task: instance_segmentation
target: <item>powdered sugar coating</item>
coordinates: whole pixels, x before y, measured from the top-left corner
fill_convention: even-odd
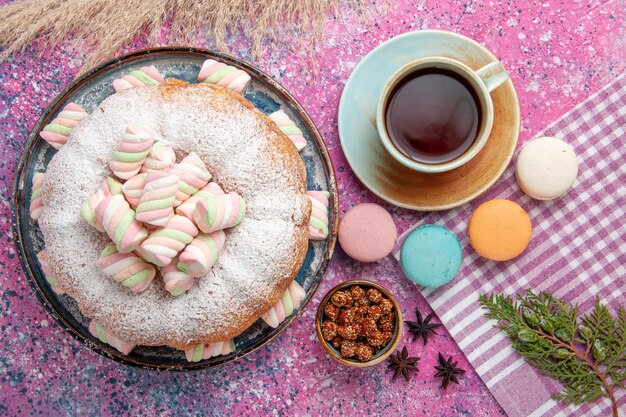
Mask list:
[[[202,343],[229,339],[241,333],[279,299],[302,264],[307,247],[307,228],[310,203],[306,197],[304,165],[290,141],[275,130],[269,120],[236,94],[210,85],[190,85],[180,82],[169,82],[163,85],[124,90],[104,100],[88,120],[75,129],[64,148],[50,162],[43,196],[46,207],[40,220],[48,254],[58,279],[80,306],[84,314],[103,323],[120,338],[144,345],[168,345],[183,349]],[[106,237],[92,228],[80,218],[80,206],[98,187],[101,181],[109,175],[108,160],[128,124],[145,126],[157,132],[164,144],[173,148],[179,157],[194,150],[207,165],[215,180],[227,191],[236,191],[244,197],[248,205],[246,216],[240,225],[227,231],[226,244],[211,272],[181,297],[171,297],[165,290],[161,279],[156,279],[152,286],[142,294],[136,295],[103,276],[93,262],[106,245]]]

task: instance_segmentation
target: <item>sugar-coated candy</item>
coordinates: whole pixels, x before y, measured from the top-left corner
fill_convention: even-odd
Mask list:
[[[114,335],[110,332],[102,325],[94,320],[92,320],[89,325],[89,330],[92,336],[97,338],[104,343],[108,344],[116,349],[123,354],[128,355],[137,345],[130,342],[123,341]]]
[[[60,295],[65,293],[63,289],[58,285],[58,281],[53,277],[49,266],[47,252],[43,250],[37,253],[37,257],[41,267],[41,269],[44,274],[46,280],[53,290],[56,293]]]
[[[185,200],[182,204],[178,205],[175,210],[177,214],[184,216],[193,221],[194,221],[194,213],[196,205],[199,200],[207,197],[207,193],[211,193],[217,195],[225,194],[224,192],[218,184],[214,182],[210,182],[204,187]]]
[[[179,163],[174,165],[171,171],[173,174],[177,175],[179,179],[178,188],[176,195],[175,207],[179,205],[191,196],[207,185],[211,178],[211,175],[207,169],[205,164],[195,152],[192,152]]]
[[[164,226],[174,214],[174,203],[179,181],[178,177],[174,174],[163,171],[153,171],[147,174],[140,202],[136,210],[136,220],[156,226]]]
[[[252,79],[247,72],[221,62],[211,59],[207,59],[203,64],[198,75],[198,80],[205,83],[214,84],[225,87],[241,94],[247,87]]]
[[[113,152],[110,167],[114,174],[119,178],[125,180],[129,179],[139,173],[147,156],[150,152],[155,139],[153,132],[138,126],[131,125],[126,128],[126,130],[118,144],[117,150]]]
[[[185,272],[181,271],[177,265],[179,260],[174,259],[169,265],[162,267],[160,271],[167,291],[173,296],[178,296],[189,290],[194,285],[194,278]]]
[[[188,362],[197,362],[204,359],[208,359],[216,356],[229,354],[235,350],[234,338],[227,341],[202,344],[198,344],[193,348],[185,351],[185,355]]]
[[[165,226],[154,231],[141,243],[141,256],[150,262],[160,267],[169,265],[172,261],[185,246],[191,243],[194,237],[198,236],[198,230],[192,221],[183,216],[177,215],[173,215],[169,220]]]
[[[122,195],[112,195],[104,198],[97,206],[95,212],[95,218],[96,224],[99,224],[116,245],[120,253],[129,253],[136,249],[147,237],[147,231],[143,225],[135,219],[135,213],[129,205]]]
[[[224,245],[225,237],[224,231],[220,230],[209,234],[200,233],[185,248],[179,256],[178,268],[193,277],[201,277],[207,274],[215,263],[218,255]]]
[[[119,79],[113,80],[113,88],[117,92],[135,87],[139,87],[147,85],[157,85],[163,82],[164,78],[154,66],[144,66],[138,70],[134,70],[129,74],[123,76]]]
[[[115,244],[109,244],[102,252],[97,264],[105,274],[113,278],[116,282],[120,282],[134,292],[139,293],[147,289],[155,276],[156,272],[155,268],[151,265],[132,253],[119,253]]]
[[[122,191],[127,201],[133,209],[136,209],[140,202],[141,198],[143,194],[147,173],[140,173],[127,180],[122,186]]]
[[[41,214],[43,206],[42,193],[42,185],[44,180],[45,174],[43,173],[34,173],[32,180],[32,185],[31,200],[29,208],[30,213],[30,217],[34,220],[38,220]]]
[[[282,109],[281,109],[269,115],[269,118],[274,121],[281,131],[293,142],[299,152],[305,147],[307,143],[305,137],[304,139],[303,133]]]
[[[80,106],[75,103],[68,103],[53,121],[44,127],[40,134],[43,139],[56,149],[58,149],[66,143],[69,135],[79,122],[89,116],[87,112]]]
[[[306,296],[305,290],[294,280],[283,294],[280,300],[267,312],[261,315],[261,317],[270,327],[275,328],[295,311]]]
[[[328,214],[330,193],[327,191],[306,191],[312,203],[312,207],[309,224],[309,238],[312,240],[323,240],[327,238],[329,233],[328,225],[329,221]]]
[[[196,204],[194,212],[194,220],[199,229],[203,232],[207,233],[232,227],[237,225],[243,220],[246,209],[246,205],[245,201],[240,195],[235,192],[231,192],[227,194],[218,195],[208,192]]]
[[[141,168],[141,172],[149,172],[155,170],[166,170],[171,168],[175,165],[176,157],[173,148],[166,146],[161,142],[156,141],[153,145],[150,152],[147,156]]]

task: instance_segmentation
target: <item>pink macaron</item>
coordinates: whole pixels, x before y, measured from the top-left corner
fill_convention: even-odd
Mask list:
[[[388,255],[394,247],[397,236],[396,226],[393,219],[387,210],[376,204],[367,203],[358,205],[349,210],[343,217],[339,226],[338,237],[340,245],[347,254],[354,259],[363,262],[374,262],[382,259]]]

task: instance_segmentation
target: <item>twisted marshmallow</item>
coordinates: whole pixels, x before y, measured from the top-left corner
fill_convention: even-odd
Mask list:
[[[129,288],[135,293],[139,293],[147,289],[155,276],[156,272],[154,267],[148,263],[144,262],[141,258],[131,253],[119,253],[115,244],[110,244],[103,250],[97,263],[98,267],[100,267],[105,274],[112,277],[117,282],[121,282],[124,286]]]
[[[306,296],[305,290],[294,280],[289,287],[284,293],[281,299],[267,312],[261,315],[261,317],[270,327],[275,328],[297,309]]]
[[[125,180],[129,179],[137,174],[140,170],[154,142],[154,134],[149,130],[136,126],[131,125],[127,127],[125,132],[121,140],[118,144],[117,150],[113,152],[110,167],[114,174],[119,178]]]
[[[203,64],[198,75],[198,81],[213,84],[230,89],[241,94],[247,87],[251,80],[250,75],[244,71],[221,62],[216,61],[212,59],[207,59]]]
[[[188,362],[197,362],[204,359],[208,359],[216,356],[229,354],[235,350],[234,338],[227,341],[196,345],[194,348],[185,351],[185,355]]]
[[[178,205],[175,210],[177,214],[184,216],[193,221],[194,221],[194,213],[196,205],[199,200],[207,197],[208,193],[219,195],[224,194],[224,192],[218,184],[214,182],[210,182],[210,183],[185,200],[182,204]]]
[[[207,233],[232,227],[238,225],[243,219],[246,209],[246,205],[245,201],[240,195],[235,192],[231,192],[227,194],[217,195],[207,191],[207,194],[196,203],[196,207],[194,211],[194,220],[199,229],[203,232]]]
[[[44,274],[46,280],[53,290],[56,293],[60,295],[65,293],[63,289],[59,286],[57,280],[53,277],[49,266],[47,254],[44,249],[36,254],[41,267],[41,269]]]
[[[211,178],[211,174],[207,170],[206,166],[200,158],[195,152],[192,152],[172,168],[171,172],[178,176],[179,180],[175,206],[179,205],[191,196],[207,185]]]
[[[171,147],[163,145],[162,143],[158,141],[154,143],[150,152],[146,158],[141,168],[141,173],[157,170],[168,170],[175,164],[176,158],[174,151]]]
[[[129,74],[125,75],[121,78],[113,81],[113,88],[117,92],[135,87],[139,87],[147,85],[157,85],[165,80],[154,66],[144,66],[138,70],[134,70]]]
[[[96,209],[100,202],[109,196],[122,194],[122,184],[112,177],[108,177],[102,184],[100,189],[94,194],[81,206],[81,215],[86,222],[101,232],[104,232],[104,228],[98,222],[96,216]]]
[[[172,296],[178,296],[186,292],[193,286],[194,278],[179,269],[177,265],[178,263],[177,259],[173,259],[171,263],[160,270],[166,289]]]
[[[96,224],[99,224],[113,241],[120,253],[127,253],[131,252],[137,248],[141,242],[147,238],[147,231],[140,222],[135,219],[135,213],[131,208],[122,195],[112,195],[104,198],[97,206],[95,212],[95,218]]]
[[[328,225],[329,221],[328,214],[330,193],[327,191],[306,191],[312,204],[312,207],[309,224],[309,238],[312,240],[323,240],[327,238],[329,233]]]
[[[208,234],[201,233],[193,239],[191,243],[187,245],[179,256],[179,260],[177,265],[180,270],[193,277],[201,277],[207,274],[215,263],[218,255],[224,245],[225,237],[224,231],[221,230]]]
[[[123,341],[111,333],[102,325],[94,320],[92,320],[89,325],[89,330],[92,336],[98,338],[102,342],[108,344],[116,349],[123,354],[128,355],[137,345],[130,342]]]
[[[178,215],[173,215],[163,228],[158,229],[150,234],[148,238],[141,243],[141,256],[150,262],[160,267],[169,265],[178,254],[182,250],[198,235],[198,230],[194,224],[188,218]]]
[[[82,120],[89,116],[87,112],[80,106],[74,103],[68,103],[53,121],[44,127],[40,134],[43,139],[56,149],[58,149],[66,143],[68,137],[75,126]]]
[[[307,143],[305,137],[304,139],[303,133],[282,109],[281,109],[269,115],[269,118],[274,121],[281,131],[293,142],[299,152],[305,147]]]
[[[32,180],[32,185],[31,200],[29,208],[31,218],[36,221],[38,220],[41,214],[43,206],[42,193],[42,185],[44,180],[45,174],[43,173],[34,173]]]
[[[134,209],[136,209],[140,202],[144,189],[147,173],[142,173],[134,176],[126,181],[122,186],[122,192],[130,205]]]
[[[137,210],[136,220],[156,226],[165,226],[174,213],[175,196],[178,188],[179,178],[174,174],[168,173],[164,171],[153,171],[148,173],[145,179],[145,183]]]

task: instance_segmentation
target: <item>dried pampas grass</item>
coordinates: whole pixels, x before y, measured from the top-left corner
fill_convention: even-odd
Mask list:
[[[0,7],[0,46],[3,50],[0,54],[0,62],[15,52],[23,52],[32,41],[39,40],[37,47],[42,51],[63,43],[89,52],[82,68],[86,70],[112,58],[123,47],[143,36],[147,36],[151,44],[160,41],[169,44],[192,45],[196,36],[212,41],[219,50],[227,50],[227,35],[242,32],[252,44],[252,57],[260,57],[263,40],[274,38],[276,34],[287,27],[296,29],[289,33],[301,40],[314,41],[321,35],[327,13],[337,13],[338,2],[362,5],[359,0],[32,0],[25,0]]]

